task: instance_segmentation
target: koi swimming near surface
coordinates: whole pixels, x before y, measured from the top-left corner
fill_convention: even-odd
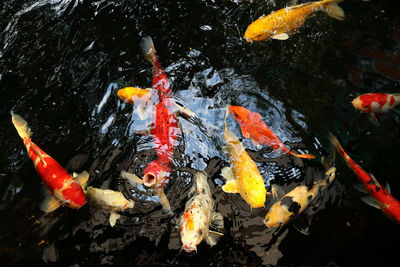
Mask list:
[[[84,187],[88,181],[89,175],[86,171],[83,172],[76,177],[72,176],[56,161],[36,145],[31,139],[32,132],[27,123],[20,115],[11,112],[12,122],[16,129],[24,144],[37,172],[50,192],[40,205],[40,209],[46,213],[53,211],[62,205],[64,205],[74,209],[78,209],[86,203],[86,198],[82,187]]]
[[[218,230],[223,229],[223,218],[221,214],[214,211],[215,206],[207,180],[207,176],[205,172],[197,172],[192,186],[189,192],[189,199],[185,206],[184,212],[180,218],[179,224],[180,226],[180,236],[182,244],[182,249],[188,252],[197,251],[197,246],[204,240],[211,246],[215,246],[222,233],[210,230],[210,226]]]
[[[270,38],[281,40],[285,40],[289,38],[288,32],[290,33],[301,27],[305,22],[306,18],[318,11],[322,10],[330,17],[343,21],[345,17],[344,11],[336,4],[344,0],[324,0],[322,1],[312,2],[283,8],[268,15],[261,17],[249,25],[245,33],[243,38],[248,42],[268,40]]]
[[[353,160],[350,157],[344,150],[335,136],[330,132],[330,139],[333,145],[339,153],[343,158],[349,168],[354,172],[365,189],[357,188],[360,190],[369,194],[369,196],[362,198],[362,201],[373,207],[380,209],[385,215],[396,223],[400,225],[400,202],[391,195],[389,186],[386,188],[382,186],[372,174],[369,174],[365,171]]]
[[[286,147],[269,127],[264,123],[260,114],[254,113],[243,107],[239,106],[232,106],[232,105],[228,107],[230,112],[234,118],[240,125],[242,133],[245,138],[251,138],[252,142],[257,146],[261,145],[259,144],[270,146],[274,150],[280,150],[291,155],[301,158],[305,158],[312,159],[316,156],[309,154],[299,154],[292,152]]]

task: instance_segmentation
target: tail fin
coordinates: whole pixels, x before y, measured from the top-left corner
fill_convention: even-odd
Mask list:
[[[322,9],[327,15],[333,18],[343,21],[345,18],[345,14],[342,8],[337,5],[337,3],[344,1],[342,0],[325,0],[323,4],[324,5]]]
[[[313,159],[316,158],[314,155],[310,154],[299,154],[289,151],[288,153],[299,158]]]
[[[19,135],[22,139],[28,138],[29,139],[31,137],[32,133],[30,128],[29,127],[27,122],[19,115],[11,111],[12,121],[13,124],[17,131]]]
[[[336,149],[341,155],[345,154],[344,150],[335,136],[330,132],[329,133],[329,137],[331,142]]]
[[[142,52],[147,61],[148,61],[153,64],[156,56],[156,51],[151,37],[149,36],[145,36],[147,37],[142,38],[140,45]]]

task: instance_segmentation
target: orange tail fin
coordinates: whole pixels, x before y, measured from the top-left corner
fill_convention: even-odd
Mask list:
[[[313,159],[317,157],[311,154],[297,154],[293,152],[289,151],[288,153],[291,155],[295,156],[299,158]]]

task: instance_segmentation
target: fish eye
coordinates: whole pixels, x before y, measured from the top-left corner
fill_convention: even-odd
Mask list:
[[[203,231],[201,229],[198,231],[199,235],[202,235]]]

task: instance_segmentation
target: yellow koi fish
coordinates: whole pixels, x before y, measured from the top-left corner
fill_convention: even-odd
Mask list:
[[[210,230],[210,226],[217,229],[223,229],[223,218],[221,214],[214,211],[214,203],[207,180],[207,175],[203,172],[198,172],[195,177],[193,185],[189,192],[189,199],[185,206],[185,210],[180,219],[180,234],[182,245],[182,249],[188,252],[197,251],[197,245],[201,243],[204,238],[210,246],[216,245],[219,237],[224,234]]]
[[[278,227],[283,226],[303,212],[308,208],[310,203],[319,193],[322,189],[326,187],[334,181],[335,177],[336,167],[331,167],[326,171],[325,176],[326,178],[321,181],[314,184],[311,188],[303,185],[298,186],[291,191],[285,195],[278,201],[272,205],[265,217],[264,224],[269,228]],[[306,230],[296,227],[302,234],[307,234]]]
[[[322,0],[324,1],[313,2],[287,7],[274,12],[266,16],[261,17],[249,25],[244,35],[244,39],[249,42],[266,40],[270,38],[281,40],[285,40],[289,38],[288,34],[301,27],[305,22],[306,18],[317,11],[322,10],[329,16],[342,21],[345,19],[344,11],[336,4],[344,0]]]
[[[221,172],[224,179],[226,179],[226,183],[222,188],[225,193],[239,193],[248,204],[253,208],[263,207],[266,199],[266,196],[271,194],[266,192],[263,178],[259,172],[258,167],[248,154],[243,145],[235,135],[235,134],[227,129],[226,119],[229,114],[229,111],[227,107],[225,119],[225,130],[224,137],[226,144],[225,150],[230,158],[231,163],[231,167],[223,168]]]
[[[117,212],[121,211],[122,213],[125,209],[134,207],[134,200],[127,200],[121,192],[115,191],[108,189],[102,189],[96,188],[89,186],[86,190],[86,197],[93,203],[97,206],[111,213],[109,220],[111,226],[113,227],[120,216]]]

